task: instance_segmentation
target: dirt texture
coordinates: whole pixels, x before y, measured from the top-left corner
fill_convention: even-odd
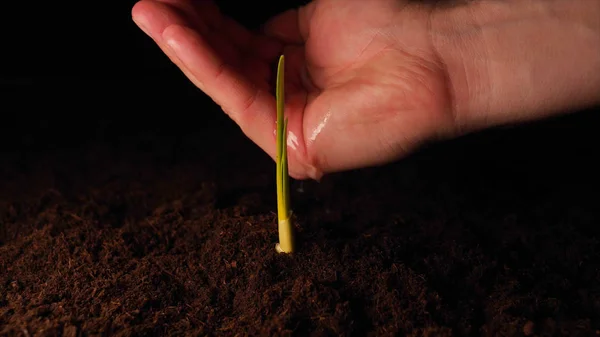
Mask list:
[[[146,111],[176,100],[182,107],[193,103],[193,111],[166,113],[153,118],[146,113],[87,114],[83,116],[49,115],[37,118],[23,115],[4,127],[0,171],[0,336],[158,336],[162,335],[269,336],[469,336],[598,335],[600,327],[600,271],[598,185],[597,174],[598,114],[593,112],[519,128],[497,130],[427,147],[402,161],[381,167],[326,176],[321,182],[293,182],[292,206],[297,218],[298,252],[291,257],[275,253],[277,238],[274,163],[210,102],[201,100],[195,90],[173,93],[141,107],[135,97],[158,97],[150,83],[135,93],[127,92],[126,111]],[[110,108],[97,94],[69,87],[69,95],[95,100],[99,110]],[[76,110],[76,103],[70,103],[64,111]],[[120,96],[113,87],[110,97]]]

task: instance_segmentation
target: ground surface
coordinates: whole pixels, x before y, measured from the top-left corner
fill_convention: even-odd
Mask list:
[[[23,114],[34,103],[17,95],[19,116],[3,125],[0,176],[0,335],[161,335],[165,334],[342,336],[393,335],[461,336],[466,335],[595,335],[600,327],[600,265],[597,163],[597,114],[587,114],[517,130],[503,130],[435,146],[393,165],[330,176],[320,183],[294,184],[293,205],[298,218],[300,250],[294,257],[276,255],[274,163],[242,136],[237,128],[193,90],[165,93],[159,84],[145,82],[124,87],[69,85],[30,94],[61,110],[35,119]],[[66,98],[75,96],[107,113],[103,117]],[[67,119],[65,112],[79,111],[78,117]],[[159,117],[147,116],[152,109],[163,111]],[[115,112],[122,107],[128,114]]]

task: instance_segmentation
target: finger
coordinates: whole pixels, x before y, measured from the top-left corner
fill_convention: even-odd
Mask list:
[[[152,38],[155,40],[160,39],[165,28],[173,24],[182,25],[190,25],[190,20],[186,16],[186,12],[179,7],[166,3],[166,1],[142,0],[134,5],[131,12],[134,22]]]
[[[228,70],[222,73],[234,74],[234,76],[215,75],[206,69],[206,64],[214,68],[214,64],[219,64],[223,59],[215,53],[214,48],[209,47],[208,41],[203,37],[197,34],[191,34],[195,42],[188,44],[184,41],[179,41],[180,49],[186,49],[192,44],[193,48],[176,53],[173,48],[167,45],[166,39],[171,38],[177,39],[177,31],[182,32],[189,22],[179,12],[174,10],[173,4],[182,0],[164,0],[158,1],[144,0],[133,7],[132,14],[134,20],[158,45],[174,64],[185,74],[187,78],[208,95],[237,123],[247,136],[273,158],[275,154],[275,137],[269,137],[275,128],[274,101],[267,91],[259,90],[259,87],[265,88],[267,85],[254,87],[250,84],[252,79],[258,83],[266,77],[258,77],[259,73],[268,74],[268,71],[255,71],[259,69],[268,68],[268,64],[251,58],[247,59],[243,65],[249,74],[257,74],[257,78],[245,79],[228,65]],[[263,42],[269,38],[255,39],[254,44],[258,43],[267,47],[261,51],[274,59],[281,48],[277,44]],[[218,38],[211,39],[210,44],[226,44],[227,40]],[[215,81],[210,79],[210,75],[220,78]]]
[[[152,38],[159,47],[176,66],[182,70],[186,76],[197,86],[201,89],[200,84],[195,81],[193,77],[170,48],[165,45],[162,40],[162,34],[167,27],[174,24],[184,25],[188,22],[180,13],[176,13],[170,5],[156,1],[143,0],[137,3],[132,9],[132,17],[135,23],[151,38]]]
[[[295,44],[302,44],[308,38],[309,32],[309,26],[314,12],[315,6],[314,2],[312,2],[307,5],[296,9],[288,10],[274,17],[265,23],[263,30],[265,34],[276,38],[286,43]]]
[[[133,19],[147,34],[151,36],[161,49],[181,70],[185,72],[178,58],[173,55],[171,50],[166,46],[162,40],[162,34],[167,27],[174,25],[193,27],[206,37],[209,42],[227,62],[233,65],[238,66],[240,62],[240,57],[239,52],[228,39],[224,38],[218,34],[211,34],[207,23],[201,19],[188,19],[199,16],[193,12],[196,10],[189,7],[190,3],[182,0],[143,0],[135,5],[132,11],[132,15]]]
[[[210,46],[204,38],[195,31],[187,27],[179,25],[172,25],[165,29],[161,37],[173,52],[186,70],[190,77],[208,95],[238,124],[245,134],[266,152],[274,158],[275,148],[274,137],[270,134],[275,128],[275,104],[273,96],[269,93],[260,89],[233,67],[225,62]]]
[[[208,33],[211,29],[208,21],[202,19],[195,7],[190,2],[181,0],[142,0],[134,5],[132,12],[132,19],[139,24],[142,20],[148,26],[152,25],[157,27],[160,31],[158,35],[152,34],[153,38],[160,35],[165,28],[172,24],[184,24],[197,29],[203,33]]]

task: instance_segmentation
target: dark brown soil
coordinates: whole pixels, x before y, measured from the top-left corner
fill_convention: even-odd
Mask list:
[[[396,335],[453,336],[476,335],[598,335],[600,327],[600,266],[597,164],[597,114],[590,113],[514,130],[501,130],[433,146],[390,166],[328,176],[321,182],[294,182],[293,204],[298,220],[299,251],[293,256],[276,255],[274,163],[248,140],[213,106],[193,91],[156,95],[161,85],[136,83],[140,92],[123,94],[114,88],[107,94],[76,92],[77,85],[58,91],[90,101],[109,112],[119,106],[132,113],[70,117],[60,114],[34,118],[24,115],[4,127],[0,172],[0,335],[46,336],[139,335],[391,336]],[[151,106],[159,110],[168,100],[181,102],[158,117],[147,116]],[[77,103],[55,98],[62,111],[77,111]],[[179,113],[188,102],[196,108]],[[155,101],[140,105],[143,98],[154,97]],[[115,103],[127,95],[125,103]]]

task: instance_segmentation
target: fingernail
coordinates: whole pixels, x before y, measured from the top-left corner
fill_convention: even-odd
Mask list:
[[[166,41],[167,45],[175,52],[177,53],[180,49],[180,45],[178,41],[173,38],[168,38]]]

